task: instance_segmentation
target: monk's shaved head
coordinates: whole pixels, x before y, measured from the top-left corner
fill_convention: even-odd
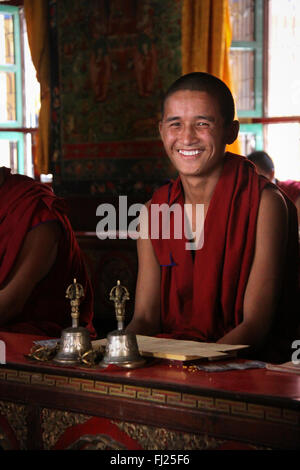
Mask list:
[[[175,81],[168,89],[164,97],[162,105],[162,117],[164,114],[164,108],[166,100],[173,94],[178,91],[184,90],[206,92],[217,100],[219,105],[221,114],[224,120],[225,125],[229,125],[234,120],[235,112],[234,100],[230,90],[223,81],[210,74],[202,72],[196,72],[184,75]]]
[[[256,151],[246,156],[251,161],[265,173],[269,173],[273,171],[274,169],[274,165],[273,161],[269,155],[266,152],[262,151]]]

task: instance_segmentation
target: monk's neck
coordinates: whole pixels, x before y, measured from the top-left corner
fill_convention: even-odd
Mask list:
[[[208,176],[195,176],[189,177],[181,176],[182,185],[184,190],[185,198],[185,202],[191,204],[204,204],[208,206],[213,195],[216,186],[219,180],[223,167],[221,167],[212,174]]]

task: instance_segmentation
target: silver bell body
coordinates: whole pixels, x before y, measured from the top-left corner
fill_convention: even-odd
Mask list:
[[[127,333],[123,330],[116,330],[108,334],[104,358],[101,362],[101,365],[115,364],[121,367],[133,368],[144,364],[146,359],[143,359],[139,352],[136,337],[136,335],[129,333]]]
[[[58,352],[53,361],[59,363],[68,365],[79,363],[82,355],[86,352],[92,348],[89,332],[85,328],[81,327],[77,327],[75,328],[71,327],[63,330],[62,335],[60,341],[60,347]]]

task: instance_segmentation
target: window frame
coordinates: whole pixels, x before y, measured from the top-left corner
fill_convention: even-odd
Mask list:
[[[17,161],[18,173],[20,174],[24,174],[24,150],[25,152],[24,143],[24,136],[26,135],[21,132],[0,131],[0,140],[7,140],[11,142],[16,142],[17,144],[17,156],[18,154]]]
[[[0,121],[0,128],[11,128],[22,127],[23,123],[23,115],[22,82],[22,66],[21,43],[21,38],[19,8],[15,6],[0,5],[0,13],[6,13],[12,15],[13,19],[14,33],[14,64],[0,64],[0,72],[9,73],[15,73],[16,101],[16,120],[7,122]]]
[[[17,143],[17,167],[11,170],[17,173],[34,177],[34,166],[33,162],[36,145],[36,136],[38,132],[38,127],[26,127],[25,110],[25,99],[24,90],[25,78],[24,45],[23,41],[24,35],[24,17],[23,2],[14,1],[13,5],[6,5],[0,4],[0,13],[5,12],[13,16],[14,38],[14,44],[15,64],[8,64],[0,65],[0,70],[8,71],[9,67],[16,73],[16,120],[7,122],[0,122],[0,139]]]
[[[245,135],[253,134],[255,137],[255,150],[264,150],[264,135],[263,124],[259,123],[255,123],[255,124],[251,123],[247,124],[240,123],[240,127],[239,134],[247,134]]]
[[[240,118],[248,117],[246,118],[257,117],[262,117],[264,111],[263,76],[264,68],[263,64],[264,42],[264,0],[255,0],[254,5],[254,41],[232,41],[230,49],[233,50],[250,51],[254,51],[254,99],[255,107],[251,110],[239,110],[237,107],[237,113]]]

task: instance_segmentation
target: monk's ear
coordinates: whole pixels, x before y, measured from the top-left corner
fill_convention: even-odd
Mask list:
[[[239,131],[239,121],[235,120],[226,128],[225,139],[225,143],[229,145],[231,144],[237,139]]]
[[[161,137],[162,131],[162,120],[160,120],[158,124],[158,127],[160,135]]]

